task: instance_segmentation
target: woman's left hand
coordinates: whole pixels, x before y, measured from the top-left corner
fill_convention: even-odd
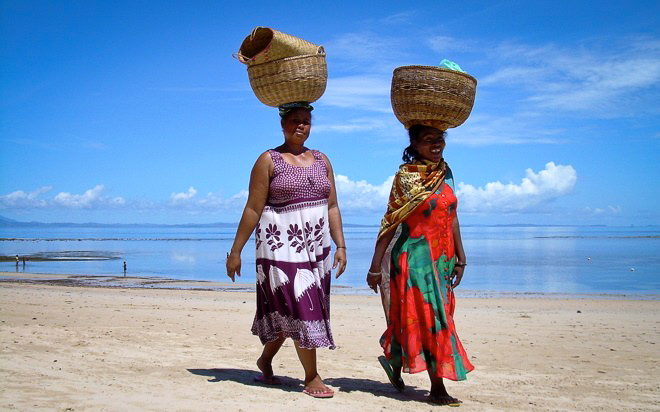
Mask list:
[[[339,266],[339,270],[337,271],[336,278],[339,278],[340,276],[345,270],[347,262],[346,253],[346,249],[344,248],[338,248],[340,249],[336,249],[334,259],[333,269],[335,269]]]
[[[457,288],[460,283],[462,279],[464,273],[465,267],[463,266],[455,266],[452,273],[451,277],[452,285],[452,289]]]

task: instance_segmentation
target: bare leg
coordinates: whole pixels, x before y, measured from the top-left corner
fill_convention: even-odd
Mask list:
[[[277,353],[283,344],[286,338],[285,337],[281,337],[265,344],[262,353],[260,357],[257,361],[257,365],[263,374],[264,380],[271,380],[273,377],[272,361],[274,357]]]
[[[316,349],[305,349],[300,347],[298,342],[294,341],[297,353],[305,372],[305,380],[304,382],[306,391],[313,396],[316,395],[331,395],[335,393],[332,390],[324,384],[317,370],[316,353]]]

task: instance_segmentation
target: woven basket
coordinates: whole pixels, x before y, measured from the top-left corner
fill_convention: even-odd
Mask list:
[[[324,52],[322,47],[294,36],[266,27],[256,27],[249,36],[244,39],[239,50],[235,56],[239,61],[250,66],[290,57],[304,55],[312,55]]]
[[[407,129],[416,124],[422,124],[444,130],[461,125],[469,116],[473,106],[476,92],[476,79],[465,73],[432,66],[405,66],[394,69],[391,90],[391,101],[394,114]]]
[[[291,57],[260,64],[248,66],[248,75],[251,86],[257,98],[266,105],[276,107],[286,103],[302,101],[310,103],[319,99],[324,93],[327,82],[327,69],[325,53]]]

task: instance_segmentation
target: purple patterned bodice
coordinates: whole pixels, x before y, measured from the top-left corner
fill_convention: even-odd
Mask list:
[[[274,169],[272,178],[270,182],[269,190],[268,205],[283,205],[294,201],[318,199],[328,199],[331,188],[326,164],[320,152],[315,150],[311,150],[315,160],[313,164],[309,166],[296,166],[286,162],[282,157],[280,153],[274,150],[268,150],[274,165]]]

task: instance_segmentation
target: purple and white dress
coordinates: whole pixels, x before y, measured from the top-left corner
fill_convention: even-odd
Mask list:
[[[311,166],[301,167],[287,163],[276,150],[268,150],[274,165],[267,202],[255,231],[256,249],[257,309],[251,332],[259,337],[263,345],[282,336],[298,341],[300,347],[309,349],[323,347],[335,348],[330,326],[331,243],[328,218],[328,200],[331,189],[326,164],[320,152],[312,150],[315,161]]]

